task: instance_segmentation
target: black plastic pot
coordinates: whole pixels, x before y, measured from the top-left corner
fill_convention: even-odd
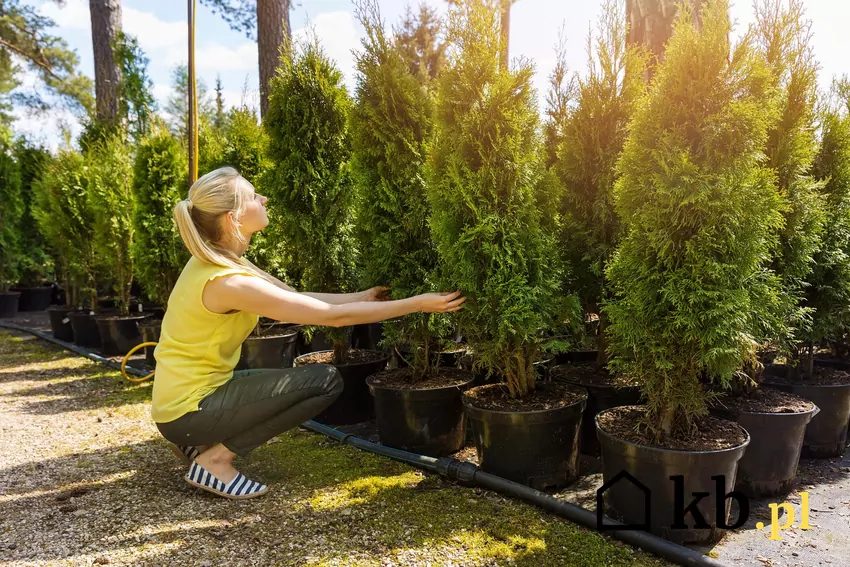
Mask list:
[[[380,354],[381,358],[373,361],[339,365],[332,365],[340,372],[344,385],[344,389],[338,398],[325,410],[319,415],[313,418],[317,422],[329,425],[347,425],[364,422],[375,418],[374,403],[365,379],[370,376],[385,369],[391,355],[378,351],[367,351]],[[302,355],[295,358],[293,365],[297,367],[305,365],[304,358],[309,355]]]
[[[461,359],[466,352],[465,350],[453,352],[440,352],[437,358],[439,366],[447,368],[458,368]],[[393,356],[399,369],[409,367],[408,360],[412,360],[413,354],[403,348],[399,348],[393,351]]]
[[[101,344],[101,339],[99,330],[95,320],[95,316],[92,312],[84,310],[70,311],[69,315],[74,335],[74,343],[79,346],[89,348],[100,348]]]
[[[73,342],[74,338],[73,328],[71,324],[70,313],[75,309],[67,306],[52,306],[47,308],[47,312],[49,317],[52,335],[57,339],[67,342]]]
[[[52,286],[43,286],[42,287],[24,288],[16,288],[13,290],[21,293],[18,305],[18,311],[22,312],[41,311],[46,310],[51,303],[53,292]]]
[[[298,329],[288,330],[282,327],[279,334],[258,337],[250,336],[243,342],[240,358],[236,370],[249,369],[260,369],[267,368],[271,369],[288,368],[292,367],[295,354],[296,343],[298,338]]]
[[[101,352],[107,356],[125,355],[131,350],[143,342],[138,323],[148,318],[148,315],[141,315],[119,316],[110,314],[98,316],[95,319],[101,339]]]
[[[579,351],[570,351],[556,354],[555,359],[555,365],[570,363],[592,362],[598,359],[598,350],[581,350]]]
[[[535,374],[537,380],[544,380],[544,381],[548,379],[550,370],[554,367],[555,363],[555,358],[556,357],[552,356],[533,363]]]
[[[141,336],[142,342],[159,342],[161,331],[162,319],[155,319],[152,313],[148,319],[139,323],[139,331]],[[145,363],[151,367],[156,367],[156,361],[154,356],[155,346],[144,347],[145,355]]]
[[[816,405],[806,412],[791,413],[712,410],[713,415],[735,421],[750,434],[750,442],[738,465],[736,489],[753,498],[787,494],[793,489],[807,426],[820,410]]]
[[[564,378],[564,381],[586,388],[588,395],[587,405],[583,414],[580,438],[580,453],[591,456],[600,456],[601,448],[597,435],[595,417],[599,412],[616,407],[639,404],[640,398],[640,392],[637,387],[619,388],[609,384],[601,384],[593,381],[593,374],[584,379],[574,379]]]
[[[635,444],[611,435],[600,428],[597,415],[596,422],[602,453],[604,502],[606,515],[627,524],[643,526],[648,531],[676,543],[714,543],[720,540],[726,531],[719,523],[719,518],[730,526],[730,513],[732,498],[726,499],[721,514],[717,513],[718,483],[711,477],[724,476],[724,496],[735,486],[738,464],[750,442],[750,436],[744,431],[746,437],[743,443],[730,449],[711,451],[680,451]],[[694,505],[709,527],[705,528],[696,527],[693,513],[685,514],[683,528],[673,528],[676,517],[676,481],[670,479],[675,476],[681,476],[683,500],[681,508],[688,507],[696,498],[693,493],[707,493]]]
[[[11,318],[16,316],[18,312],[18,307],[20,295],[20,292],[0,292],[0,318]]]
[[[584,394],[580,400],[568,406],[556,409],[535,411],[496,411],[475,407],[464,397],[464,406],[472,428],[480,470],[541,490],[558,489],[573,483],[578,477],[578,452],[581,417],[586,405],[587,392],[573,385]],[[538,389],[551,387],[547,384],[539,384]]]
[[[424,389],[400,389],[377,384],[373,381],[381,373],[371,375],[366,381],[370,392],[374,399],[377,427],[382,445],[419,453],[437,456],[446,456],[458,451],[464,444],[466,428],[466,416],[461,398],[464,391],[473,385],[474,375],[467,371],[468,379],[464,383],[454,386]]]
[[[806,429],[801,456],[809,458],[826,458],[842,456],[847,446],[848,434],[848,425],[850,425],[850,384],[832,385],[818,385],[798,383],[789,384],[771,380],[771,375],[766,372],[763,384],[797,395],[813,402],[821,411],[811,419]]]
[[[384,339],[383,330],[383,325],[380,323],[372,323],[370,324],[355,325],[352,330],[352,348],[360,350],[384,350],[383,347],[379,347],[379,343]]]

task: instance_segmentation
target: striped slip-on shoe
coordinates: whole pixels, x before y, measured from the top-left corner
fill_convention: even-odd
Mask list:
[[[196,457],[200,455],[200,451],[194,446],[181,446],[171,443],[170,447],[173,453],[184,462],[185,465],[190,466]]]
[[[193,463],[185,478],[186,482],[196,487],[229,499],[246,499],[261,496],[268,491],[268,487],[258,482],[247,479],[243,474],[237,473],[236,477],[228,483],[224,483],[196,463]]]

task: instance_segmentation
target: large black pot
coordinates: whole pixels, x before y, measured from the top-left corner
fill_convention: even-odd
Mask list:
[[[463,445],[466,429],[466,416],[461,398],[463,392],[471,386],[475,376],[470,372],[454,370],[467,376],[467,381],[454,386],[423,389],[401,389],[379,384],[381,373],[374,374],[365,380],[374,399],[377,425],[381,444],[416,453],[441,457],[457,452]]]
[[[148,315],[139,315],[121,316],[108,314],[95,317],[95,319],[101,339],[101,352],[107,356],[125,355],[131,350],[143,342],[138,323],[148,318]]]
[[[578,477],[578,448],[581,417],[586,405],[587,393],[582,390],[582,397],[576,403],[556,409],[533,411],[495,411],[474,406],[466,395],[463,400],[472,431],[481,470],[541,490],[558,489],[573,483]],[[538,390],[554,386],[549,384],[538,384]],[[480,388],[498,388],[502,385],[485,385]]]
[[[719,541],[726,531],[719,523],[719,519],[729,525],[732,498],[726,499],[721,514],[717,514],[718,482],[711,477],[723,476],[724,480],[723,493],[724,497],[735,486],[738,464],[750,441],[748,433],[743,443],[730,449],[711,451],[686,451],[665,449],[635,444],[612,435],[599,428],[599,417],[603,412],[596,417],[597,430],[601,446],[603,469],[603,490],[606,515],[635,526],[679,544],[694,543],[711,543]],[[687,508],[696,498],[694,493],[707,493],[694,506],[706,522],[707,528],[697,527],[693,514],[685,514],[683,528],[674,528],[677,506],[675,481],[670,478],[680,476],[682,500],[680,511]]]
[[[718,417],[736,421],[750,434],[750,442],[743,456],[739,461],[736,488],[749,497],[765,497],[789,493],[793,489],[807,426],[820,410],[814,403],[811,410],[796,413],[758,412],[739,410],[711,410]]]
[[[139,330],[141,337],[143,343],[151,342],[158,343],[160,338],[162,322],[162,319],[155,319],[155,313],[152,313],[148,319],[139,323]],[[156,346],[144,346],[145,358],[145,362],[148,366],[153,367],[157,366],[154,354]]]
[[[240,359],[235,370],[250,369],[275,369],[292,367],[295,354],[296,343],[298,338],[298,328],[289,329],[281,328],[279,333],[260,337],[250,336],[243,342]]]
[[[16,288],[13,290],[21,293],[18,306],[18,311],[22,312],[41,311],[46,310],[51,303],[53,292],[53,288],[49,286],[41,286],[43,287],[23,288]]]
[[[351,342],[352,348],[360,350],[386,350],[378,344],[384,339],[382,323],[373,323],[368,324],[355,325],[352,330],[352,337]]]
[[[806,429],[801,456],[811,458],[822,458],[839,457],[843,455],[847,445],[848,429],[850,422],[850,384],[832,385],[819,385],[800,383],[782,383],[766,372],[763,384],[797,395],[811,401],[820,409],[819,413],[811,419]]]
[[[20,292],[0,292],[0,318],[11,318],[16,316],[18,312],[18,307],[20,295]]]
[[[583,414],[580,438],[580,453],[591,456],[600,456],[601,448],[597,435],[595,417],[599,412],[616,407],[639,404],[640,398],[640,390],[636,387],[629,387],[619,388],[612,385],[594,382],[593,375],[579,378],[565,376],[559,377],[557,367],[566,365],[558,365],[549,373],[554,380],[563,380],[586,389],[588,393],[587,406]]]
[[[385,369],[390,358],[388,354],[378,351],[366,351],[381,354],[380,359],[365,362],[337,365],[332,365],[340,372],[344,385],[344,389],[338,398],[325,410],[312,420],[328,425],[348,425],[375,419],[374,403],[366,383],[366,378]],[[293,364],[296,367],[305,365],[304,359],[315,352],[295,357]]]
[[[74,309],[68,306],[49,306],[47,310],[51,328],[51,333],[56,339],[68,342],[72,342],[74,338],[73,328],[71,324],[70,314]]]
[[[74,343],[79,346],[86,348],[100,348],[101,344],[101,339],[94,313],[86,310],[76,310],[69,313],[74,336]]]

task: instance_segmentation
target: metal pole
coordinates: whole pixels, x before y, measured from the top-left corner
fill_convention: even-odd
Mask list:
[[[189,26],[188,61],[188,125],[189,169],[189,180],[191,186],[198,178],[198,122],[196,88],[195,59],[195,12],[196,0],[188,0],[188,22]]]

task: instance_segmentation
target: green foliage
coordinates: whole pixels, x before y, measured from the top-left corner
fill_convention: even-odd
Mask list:
[[[26,5],[19,0],[4,0],[0,5],[0,111],[8,111],[11,101],[36,111],[42,112],[55,109],[58,104],[79,115],[89,114],[94,108],[93,86],[91,80],[77,70],[79,59],[76,53],[69,48],[66,41],[49,33],[56,24],[53,20],[41,15],[37,7]],[[17,62],[22,60],[28,71],[38,76],[37,89],[27,92],[23,91],[12,92],[20,83],[19,77],[23,70]]]
[[[2,206],[0,210],[0,292],[5,292],[18,283],[20,263],[22,252],[22,239],[20,221],[24,206],[21,191],[21,179],[20,170],[14,157],[13,148],[3,144],[0,148],[0,202]]]
[[[418,14],[414,15],[409,5],[406,8],[404,18],[401,23],[394,31],[395,48],[406,64],[411,73],[423,84],[427,84],[436,79],[445,63],[446,42],[440,41],[439,33],[442,23],[435,8],[420,3]]]
[[[114,48],[114,56],[121,69],[121,83],[119,87],[119,111],[126,121],[128,130],[134,141],[137,141],[149,132],[151,119],[157,109],[157,103],[152,91],[153,84],[148,74],[149,59],[145,56],[135,37],[119,31]]]
[[[168,98],[164,110],[169,126],[174,134],[184,140],[188,140],[189,136],[188,123],[189,95],[190,85],[187,65],[181,64],[174,68],[172,72],[172,95]],[[205,124],[210,124],[214,122],[215,112],[213,101],[210,97],[205,83],[201,78],[196,78],[196,87],[199,123],[199,132]],[[201,170],[199,161],[199,175]]]
[[[840,343],[850,328],[850,103],[850,91],[846,91],[844,97],[840,96],[824,109],[822,120],[822,138],[820,147],[813,164],[813,171],[816,178],[826,182],[822,192],[827,212],[823,244],[815,256],[814,269],[808,280],[809,286],[806,290],[806,305],[813,309],[813,321],[810,332],[805,336],[811,344],[817,344],[824,340],[831,340]],[[836,82],[833,86],[833,94],[840,94],[841,83]]]
[[[818,149],[815,132],[818,66],[814,58],[809,21],[804,20],[804,9],[800,0],[791,0],[787,9],[783,10],[780,0],[762,0],[756,7],[756,28],[759,45],[781,92],[781,115],[769,134],[766,150],[769,165],[775,172],[777,187],[784,200],[782,208],[785,220],[771,268],[780,278],[781,288],[774,320],[763,319],[764,337],[772,340],[784,351],[788,351],[795,340],[803,337],[810,323],[811,309],[803,304],[805,281],[814,266],[814,256],[820,245],[825,213],[819,191],[823,185],[811,176],[811,166]]]
[[[89,184],[91,176],[87,169],[86,160],[81,153],[62,148],[34,187],[36,195],[34,213],[42,233],[54,252],[59,258],[64,271],[69,272],[72,283],[69,287],[69,304],[84,305],[82,294],[88,293],[88,308],[95,309],[97,296],[97,281],[100,267],[95,247],[96,236],[94,212],[90,202]]]
[[[32,145],[22,138],[15,143],[14,154],[19,168],[22,194],[23,210],[20,219],[21,252],[19,267],[20,271],[20,282],[22,286],[38,286],[51,274],[53,261],[47,250],[47,245],[36,223],[33,211],[34,203],[34,192],[33,188],[52,158],[49,152],[45,148]]]
[[[361,287],[389,285],[394,299],[434,291],[433,272],[437,265],[436,250],[431,238],[424,174],[426,146],[432,131],[432,101],[385,33],[375,0],[365,0],[357,5],[357,15],[366,32],[362,51],[356,55],[358,72],[356,102],[351,114],[352,168],[357,188],[358,202],[356,231],[360,245]],[[427,374],[435,357],[428,354],[440,351],[440,337],[448,334],[447,317],[441,315],[413,314],[397,321],[385,322],[384,327],[387,344],[396,347],[406,345],[413,353],[412,365],[418,377]]]
[[[766,267],[783,221],[772,170],[762,164],[768,132],[778,118],[777,93],[771,72],[748,34],[730,53],[728,0],[712,0],[703,6],[701,31],[695,27],[686,8],[677,17],[675,31],[648,94],[637,106],[618,167],[620,177],[615,186],[615,206],[626,230],[607,270],[614,298],[604,309],[609,317],[609,369],[640,380],[647,403],[647,424],[658,441],[670,435],[686,437],[693,432],[695,417],[706,414],[707,395],[701,385],[712,380],[728,387],[744,363],[755,356],[754,326],[768,309],[762,298],[770,296],[772,282]]]
[[[173,219],[172,212],[178,201],[182,199],[187,189],[187,156],[180,143],[162,123],[156,123],[149,134],[140,141],[135,154],[132,190],[135,203],[132,220],[134,231],[134,239],[131,251],[137,279],[150,298],[166,308],[171,292],[188,257]]]
[[[263,122],[269,137],[269,158],[274,163],[261,183],[269,197],[269,207],[281,221],[281,234],[291,252],[296,269],[301,275],[300,288],[316,292],[335,293],[351,291],[355,282],[354,259],[357,255],[352,229],[354,194],[349,162],[351,149],[347,124],[351,101],[343,83],[343,75],[328,57],[315,39],[284,49],[277,72],[270,85],[269,108]],[[337,362],[345,362],[346,329],[326,329],[326,334],[334,341]]]
[[[469,299],[458,314],[461,331],[476,354],[478,364],[505,379],[512,397],[524,396],[534,390],[533,363],[539,351],[538,331],[551,328],[556,309],[555,295],[559,280],[554,243],[542,228],[537,193],[545,174],[543,149],[538,134],[539,120],[532,83],[533,69],[529,62],[520,60],[514,69],[499,68],[499,15],[491,1],[479,0],[451,8],[448,20],[448,63],[438,78],[434,144],[429,158],[430,180],[427,193],[432,210],[432,230],[448,286],[462,290]]]
[[[133,262],[131,252],[134,235],[132,218],[134,209],[133,180],[133,164],[126,135],[110,135],[92,147],[85,155],[87,163],[89,202],[94,218],[95,250],[106,270],[106,275],[118,300],[118,307],[121,315],[129,315],[130,289],[133,279]]]
[[[604,272],[621,236],[621,226],[614,207],[613,189],[617,177],[616,163],[624,144],[628,123],[645,88],[643,76],[649,60],[646,51],[637,46],[627,46],[625,8],[614,0],[606,0],[599,22],[599,35],[595,41],[588,37],[588,52],[591,56],[586,77],[577,77],[572,93],[554,89],[550,97],[552,122],[564,124],[559,132],[550,134],[550,144],[556,144],[554,168],[564,186],[562,209],[564,227],[561,233],[560,245],[564,260],[570,264],[570,272],[577,277],[571,284],[575,286],[586,312],[600,314],[598,342],[601,369],[606,365],[605,332],[607,317],[599,309],[608,296]],[[564,101],[571,93],[575,98],[575,105],[563,110]]]

